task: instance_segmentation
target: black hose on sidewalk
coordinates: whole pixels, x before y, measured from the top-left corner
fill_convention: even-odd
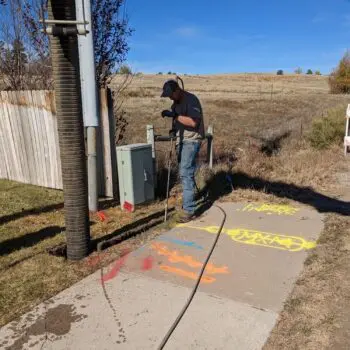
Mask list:
[[[219,239],[226,220],[226,213],[219,205],[213,205],[217,208],[222,212],[223,218],[221,224],[219,228],[212,246],[202,267],[196,282],[190,295],[186,303],[176,319],[163,339],[161,343],[158,348],[158,350],[162,350],[165,346],[187,310],[191,303],[196,293],[205,270],[207,265],[216,246]]]

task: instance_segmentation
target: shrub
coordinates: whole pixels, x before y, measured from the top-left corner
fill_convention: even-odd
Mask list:
[[[283,70],[278,70],[277,73],[277,75],[284,75],[284,74]]]
[[[319,75],[318,76],[322,75],[320,71],[318,70],[316,70],[315,73],[315,75]]]
[[[130,67],[126,65],[123,65],[119,68],[118,73],[121,74],[132,74],[132,71]]]
[[[163,75],[163,73],[162,72],[158,72],[158,75]]]
[[[295,69],[295,74],[302,74],[303,71],[301,67],[299,67]]]
[[[128,97],[153,97],[154,95],[151,90],[143,87],[141,87],[135,90],[127,90],[124,95]]]
[[[308,139],[312,147],[318,149],[325,149],[334,144],[340,144],[342,143],[345,131],[345,127],[344,118],[346,111],[345,107],[334,109],[327,112],[327,115],[314,121],[312,124],[312,129],[308,136]]]
[[[338,67],[332,72],[329,78],[330,93],[339,94],[343,93],[347,94],[350,93],[350,51],[348,51],[344,56],[339,63]]]
[[[308,75],[312,75],[313,73],[314,72],[310,69],[308,69],[306,73]]]

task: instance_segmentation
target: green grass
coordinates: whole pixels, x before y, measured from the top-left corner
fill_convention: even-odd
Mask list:
[[[0,210],[1,216],[11,215],[27,210],[32,210],[36,208],[41,208],[56,204],[63,203],[63,195],[62,191],[48,189],[36,186],[21,184],[19,183],[1,179],[0,182]]]
[[[312,147],[316,149],[322,150],[328,148],[334,144],[341,144],[345,133],[345,121],[346,107],[344,107],[333,109],[327,112],[327,115],[321,118],[315,120],[312,124],[312,128],[308,138]]]
[[[90,261],[95,259],[97,253],[93,252],[90,257],[74,263],[59,257],[48,254],[47,250],[65,242],[65,231],[63,207],[63,192],[4,180],[0,180],[0,280],[0,327],[17,317],[39,303],[53,296],[98,269],[100,265],[91,265]],[[92,240],[117,232],[125,232],[125,226],[145,218],[152,213],[163,210],[164,206],[163,202],[156,202],[148,205],[140,206],[135,213],[122,212],[119,206],[111,202],[104,210],[107,220],[102,223],[96,214],[90,215],[90,233]],[[171,220],[165,225],[156,225],[151,232],[143,230],[136,236],[106,250],[101,259],[104,266],[117,259],[123,251],[136,249],[174,224]],[[174,206],[175,200],[171,198],[169,207]],[[162,216],[157,222],[162,222]],[[146,224],[151,223],[146,219]]]

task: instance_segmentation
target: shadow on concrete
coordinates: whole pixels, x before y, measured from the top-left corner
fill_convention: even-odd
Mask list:
[[[241,172],[228,172],[222,171],[215,174],[205,187],[198,193],[198,197],[201,201],[197,214],[199,215],[211,207],[214,202],[221,197],[230,193],[235,189],[247,189],[261,191],[265,193],[274,195],[281,198],[287,198],[314,207],[319,213],[335,213],[346,216],[350,216],[350,203],[326,196],[313,190],[311,187],[302,187],[279,181],[274,182],[257,177],[253,177]]]

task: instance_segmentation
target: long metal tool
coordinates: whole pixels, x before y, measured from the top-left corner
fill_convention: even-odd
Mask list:
[[[169,192],[170,184],[171,166],[172,153],[173,147],[173,143],[174,139],[175,138],[171,137],[170,142],[170,146],[168,163],[167,172],[168,170],[167,177],[167,184],[166,195],[166,199],[164,215],[164,222],[166,222],[167,221],[168,207]]]

